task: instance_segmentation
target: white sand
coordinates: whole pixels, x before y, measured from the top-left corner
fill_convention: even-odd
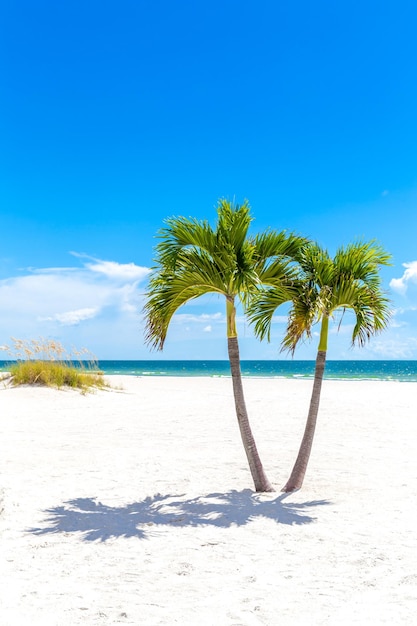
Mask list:
[[[255,495],[236,423],[230,379],[208,379],[111,377],[112,382],[123,383],[124,392],[100,392],[85,396],[71,391],[25,388],[0,390],[0,422],[1,566],[0,625],[57,626],[128,624],[142,625],[233,626],[340,624],[417,624],[417,383],[345,382],[325,381],[314,447],[303,490],[285,497],[280,492],[295,459],[308,408],[311,381],[245,379],[248,409],[258,446],[267,474],[278,490],[275,494]]]

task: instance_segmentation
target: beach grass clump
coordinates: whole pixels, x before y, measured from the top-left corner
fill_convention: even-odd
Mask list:
[[[2,379],[13,386],[26,385],[37,385],[58,388],[68,387],[79,390],[83,393],[109,387],[108,383],[104,380],[103,373],[99,370],[97,361],[87,349],[67,351],[60,342],[41,338],[37,340],[20,340],[12,337],[12,347],[6,346],[5,348],[13,360],[8,367],[8,372]]]

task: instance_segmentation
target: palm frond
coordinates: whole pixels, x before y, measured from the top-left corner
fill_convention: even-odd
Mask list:
[[[191,247],[202,249],[208,252],[214,249],[216,240],[215,235],[211,227],[207,221],[200,221],[192,218],[178,217],[172,217],[165,221],[165,227],[160,230],[157,235],[160,240],[156,247],[156,260],[157,264],[173,269],[181,252]]]
[[[171,271],[166,269],[155,273],[151,276],[147,293],[147,299],[144,307],[145,321],[145,343],[157,349],[162,349],[165,341],[169,325],[173,316],[178,309],[189,301],[207,293],[212,292],[225,295],[224,288],[219,276],[209,272],[209,265],[194,266],[189,271],[185,268],[181,271]]]
[[[255,253],[254,258],[255,262],[260,264],[259,271],[262,271],[271,262],[277,258],[281,259],[286,258],[294,262],[302,255],[304,247],[310,243],[308,239],[286,231],[277,231],[269,230],[255,236],[253,242],[255,249]]]
[[[368,286],[361,286],[358,290],[356,298],[351,307],[355,314],[356,321],[352,335],[352,345],[364,346],[374,335],[378,334],[387,328],[392,314],[390,306],[390,301],[380,289],[369,288]]]
[[[246,241],[250,225],[253,220],[251,216],[249,203],[246,201],[241,205],[232,203],[225,199],[219,200],[217,211],[218,217],[216,231],[220,248],[223,248],[224,245],[232,247],[236,252],[240,250]]]
[[[380,267],[390,265],[392,258],[390,254],[386,252],[378,242],[372,240],[368,242],[357,241],[337,250],[334,260],[334,264],[338,268],[339,275],[353,278],[360,281],[370,283],[378,282],[380,280],[379,271]]]
[[[313,325],[319,321],[324,313],[322,303],[320,296],[320,292],[306,284],[300,286],[297,296],[292,299],[292,305],[288,317],[288,323],[285,335],[281,345],[281,351],[288,351],[293,355],[296,348],[300,341],[304,338],[308,340],[311,339]]]
[[[291,295],[288,289],[282,286],[274,288],[262,288],[252,296],[246,308],[246,313],[249,321],[254,327],[254,332],[257,337],[262,340],[267,337],[268,342],[270,339],[271,329],[274,313],[279,306],[291,300]]]

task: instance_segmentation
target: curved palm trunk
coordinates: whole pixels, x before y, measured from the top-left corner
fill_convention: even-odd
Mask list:
[[[328,318],[324,318],[322,322],[321,335],[319,347],[316,360],[314,381],[308,416],[304,433],[297,458],[289,479],[281,491],[286,492],[291,492],[300,489],[302,486],[311,452],[316,425],[319,407],[322,383],[325,368],[327,349]]]
[[[237,337],[228,337],[228,351],[232,378],[236,412],[240,431],[245,451],[248,461],[256,492],[272,492],[274,490],[266,475],[262,465],[251,429],[248,416],[244,397],[240,365],[238,342]]]

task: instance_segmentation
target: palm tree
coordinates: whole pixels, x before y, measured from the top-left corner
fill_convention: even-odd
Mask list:
[[[374,335],[386,328],[390,317],[389,301],[383,293],[379,271],[380,266],[389,265],[391,257],[375,240],[367,243],[358,242],[339,248],[332,260],[328,252],[316,244],[307,244],[299,256],[300,272],[298,279],[290,285],[292,303],[290,308],[288,325],[281,349],[290,351],[293,355],[298,342],[304,337],[311,338],[312,334],[311,330],[314,323],[320,323],[320,336],[316,360],[314,381],[309,411],[304,434],[295,464],[290,477],[281,491],[290,492],[301,488],[307,468],[313,441],[319,407],[322,382],[325,368],[330,320],[338,308],[345,312],[348,308],[354,312],[355,320],[352,336],[352,344],[362,346]],[[259,338],[270,337],[272,317],[277,307],[283,303],[282,290],[276,291],[273,287],[266,289],[255,298],[249,312],[249,318],[255,325],[255,332]]]
[[[151,276],[144,310],[146,322],[145,341],[154,348],[162,350],[172,316],[179,308],[190,300],[211,292],[224,296],[226,305],[227,340],[237,418],[243,443],[256,491],[274,491],[262,466],[250,425],[243,392],[236,321],[236,301],[246,302],[264,280],[280,291],[280,279],[287,279],[294,272],[291,262],[305,240],[282,232],[269,231],[255,237],[247,236],[252,219],[248,202],[240,206],[220,199],[217,210],[218,216],[216,228],[212,229],[208,222],[184,217],[174,217],[166,220],[166,225],[159,233],[160,241],[156,247],[156,265]]]

